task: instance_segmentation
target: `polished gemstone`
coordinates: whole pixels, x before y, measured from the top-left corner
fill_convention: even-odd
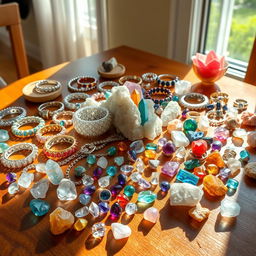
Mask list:
[[[116,198],[118,203],[123,209],[124,209],[128,202],[129,202],[129,198],[124,194],[119,194],[119,196],[118,194]]]
[[[136,213],[138,209],[137,205],[134,203],[128,203],[125,208],[125,211],[127,215],[132,215]]]
[[[89,195],[91,195],[96,191],[96,187],[93,185],[88,185],[90,186],[86,186],[83,191],[85,193],[83,194]]]
[[[58,163],[50,159],[46,162],[45,171],[46,169],[46,173],[50,182],[55,185],[58,185],[60,182],[64,177],[63,172],[61,168]]]
[[[124,142],[119,142],[117,145],[119,151],[122,152],[127,151],[128,147],[126,143]]]
[[[110,183],[110,176],[105,176],[101,177],[98,181],[98,183],[99,187],[104,188],[108,187]]]
[[[124,186],[126,184],[127,180],[127,176],[124,174],[119,174],[117,178],[118,178],[118,184],[121,184],[119,185]]]
[[[50,209],[50,204],[48,202],[38,199],[34,199],[30,201],[29,205],[31,210],[35,216],[42,216],[48,213]]]
[[[22,171],[21,175],[18,180],[18,185],[25,188],[28,188],[31,184],[34,179],[34,175],[33,173],[23,172]]]
[[[235,179],[230,178],[230,180],[229,178],[226,184],[226,186],[230,189],[236,190],[239,184],[239,182]]]
[[[207,145],[206,141],[199,139],[201,140],[193,141],[191,145],[192,154],[197,157],[201,157],[206,153],[207,149]]]
[[[110,188],[110,192],[111,191],[113,197],[116,197],[120,192],[123,188],[124,187],[118,184],[115,185]]]
[[[114,163],[119,166],[123,165],[124,161],[124,157],[123,156],[119,156],[114,158]]]
[[[211,145],[212,152],[213,151],[220,151],[222,147],[222,143],[221,142],[217,140],[218,141],[214,141]]]
[[[142,178],[141,178],[138,180],[138,184],[141,188],[146,189],[147,189],[151,187],[151,185],[146,179]]]
[[[100,167],[96,167],[93,172],[93,176],[94,180],[98,180],[103,173],[103,169]]]
[[[130,144],[130,149],[136,151],[137,154],[144,152],[145,150],[144,144],[142,140],[137,140],[133,142]]]
[[[10,138],[7,130],[1,129],[0,130],[0,142],[4,142],[9,140]]]
[[[108,161],[106,157],[102,156],[98,159],[97,163],[97,167],[98,166],[104,169],[107,167],[108,163]]]
[[[101,214],[106,214],[110,209],[110,207],[108,203],[106,202],[101,202],[98,204],[99,208]]]
[[[82,231],[87,226],[88,222],[86,219],[80,218],[78,219],[77,219],[74,225],[74,229],[77,231]]]
[[[192,119],[188,119],[184,121],[183,126],[184,130],[187,131],[196,131],[197,127],[197,123],[196,120]]]
[[[115,176],[115,175],[117,172],[117,167],[115,166],[108,166],[106,170],[107,174],[111,177]]]
[[[6,179],[8,182],[9,183],[15,182],[17,177],[16,173],[12,172],[10,172],[6,174]]]
[[[95,164],[96,162],[96,156],[92,154],[88,155],[88,156],[86,160],[87,163],[91,165]]]
[[[207,174],[217,175],[219,172],[219,168],[214,164],[210,164],[206,166],[206,171],[209,173]]]
[[[15,182],[11,183],[8,187],[8,193],[12,195],[17,193],[19,191],[19,187],[18,183]]]
[[[91,196],[89,195],[83,194],[83,193],[79,195],[79,202],[84,205],[87,205],[91,200]]]
[[[243,150],[241,151],[240,152],[240,159],[245,162],[248,162],[250,159],[250,155],[248,151],[247,150]]]
[[[94,181],[94,179],[89,175],[85,175],[87,174],[83,175],[82,180],[82,182],[84,186],[88,186],[93,185]]]
[[[137,154],[135,150],[130,150],[127,152],[128,158],[129,160],[133,162],[135,162],[137,158]]]
[[[138,202],[145,203],[149,204],[150,203],[154,202],[157,196],[156,195],[156,194],[151,191],[147,191],[149,190],[145,191],[141,191],[138,195]]]
[[[44,163],[39,163],[37,164],[36,165],[36,171],[40,173],[46,173],[46,164]]]
[[[111,226],[111,230],[112,228],[113,235],[116,240],[127,238],[131,235],[131,230],[129,226],[128,225],[124,225],[120,223],[112,223]]]
[[[186,154],[186,150],[185,147],[181,147],[177,149],[175,153],[175,157],[180,158],[178,159],[182,159],[185,158]]]
[[[147,143],[145,147],[146,149],[147,150],[152,150],[156,151],[158,147],[158,145],[154,143],[148,143],[148,145]]]
[[[33,197],[37,199],[40,198],[45,198],[46,196],[46,194],[49,188],[49,180],[44,178],[45,179],[42,179],[34,184],[32,188],[31,187],[30,191]]]
[[[184,166],[186,170],[192,170],[196,167],[200,166],[201,165],[199,160],[197,159],[192,159],[184,162]]]
[[[138,108],[140,113],[141,121],[141,125],[143,126],[148,120],[148,105],[145,99],[142,98],[139,103]]]
[[[150,168],[156,170],[160,163],[160,162],[161,161],[157,160],[150,159],[148,162]]]
[[[110,156],[114,156],[117,152],[117,148],[114,146],[112,146],[107,149],[107,154]]]
[[[133,182],[137,183],[142,176],[139,172],[133,172],[130,177],[130,178]]]
[[[194,168],[193,173],[195,175],[200,179],[202,179],[207,175],[203,167],[201,166]]]
[[[225,164],[219,152],[217,151],[215,151],[211,153],[207,156],[206,161],[206,165],[213,164],[214,164],[220,168],[224,168],[225,166]]]
[[[141,99],[140,94],[138,91],[139,90],[134,89],[131,94],[131,98],[135,105],[138,106]]]
[[[154,185],[158,185],[159,183],[159,179],[160,173],[158,172],[152,172],[151,179],[151,184]]]
[[[225,199],[221,201],[221,205],[220,212],[223,217],[237,217],[240,213],[240,206],[237,202],[227,199]]]
[[[152,150],[145,150],[144,155],[145,153],[145,157],[147,157],[149,159],[154,159],[156,156],[156,152]]]
[[[231,171],[227,168],[223,168],[221,169],[220,169],[218,177],[223,181],[226,181],[230,175],[231,173]]]
[[[100,212],[99,206],[97,204],[93,202],[92,201],[89,207],[89,213],[95,218],[97,218],[99,216]]]
[[[116,219],[120,217],[122,210],[121,205],[120,207],[119,202],[118,204],[117,202],[113,204],[110,209],[110,214],[112,219]]]
[[[160,215],[158,209],[154,207],[150,207],[145,210],[143,215],[144,219],[150,222],[155,223],[158,221]]]
[[[172,130],[171,135],[172,140],[176,147],[187,147],[190,143],[188,139],[185,134],[181,131],[173,131]]]
[[[126,185],[128,186],[125,186],[124,190],[124,194],[129,197],[132,197],[135,192],[135,190],[134,186],[130,185]]]
[[[227,166],[230,170],[231,172],[231,176],[234,177],[238,174],[242,166],[241,167],[241,162],[238,160],[234,158],[229,158],[226,164],[227,164]]]
[[[9,146],[9,145],[5,143],[0,143],[0,154],[1,154],[10,147]]]
[[[60,200],[64,200],[62,201],[69,200],[73,200],[77,198],[77,194],[76,187],[74,182],[68,179],[64,178],[65,179],[62,179],[57,189],[57,195],[59,199]]]
[[[217,127],[214,131],[214,138],[215,140],[219,140],[223,145],[226,144],[227,139],[229,136],[229,130],[223,127]]]
[[[187,131],[186,134],[186,135],[190,142],[202,139],[204,137],[204,133],[202,132],[191,131]]]
[[[160,187],[161,191],[166,192],[170,189],[170,183],[167,181],[163,181],[160,183]]]
[[[122,167],[121,165],[120,171],[125,174],[128,174],[132,172],[134,168],[132,165],[123,165]]]
[[[162,147],[162,151],[164,155],[169,156],[170,156],[175,152],[176,148],[174,144],[175,143],[173,143],[170,141],[169,141]]]
[[[142,159],[140,157],[136,159],[134,166],[137,171],[141,173],[143,173],[145,168],[145,165]]]
[[[100,238],[104,237],[106,231],[105,224],[103,223],[97,223],[93,225],[92,228],[92,236],[95,238]]]
[[[75,211],[75,215],[77,218],[81,218],[87,216],[89,214],[89,210],[87,206],[84,206],[80,208]]]
[[[81,177],[85,174],[86,170],[83,166],[78,166],[74,169],[74,173],[76,177]]]
[[[188,183],[193,185],[197,185],[197,184],[199,180],[199,178],[195,175],[185,170],[181,169],[180,170],[177,175],[176,178],[179,181],[184,183]]]
[[[226,194],[227,190],[227,188],[222,181],[222,180],[217,177],[210,174],[210,175],[205,176],[203,180],[203,185],[205,190],[209,195],[214,196],[223,196]]]
[[[112,196],[111,191],[107,189],[104,189],[100,191],[99,195],[99,199],[102,201],[108,201],[110,200]]]
[[[208,118],[205,116],[201,116],[201,117],[198,123],[198,128],[200,131],[207,132],[210,125],[209,122]]]
[[[165,138],[161,138],[158,140],[158,144],[161,148],[162,147],[166,144],[168,140]]]

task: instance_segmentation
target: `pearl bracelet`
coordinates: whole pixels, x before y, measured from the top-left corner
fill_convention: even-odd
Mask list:
[[[179,79],[179,78],[173,75],[169,74],[162,74],[158,76],[157,82],[159,86],[167,87],[174,86],[175,84]]]
[[[68,86],[69,90],[73,92],[85,92],[91,90],[95,88],[97,83],[97,79],[95,77],[87,76],[78,76],[74,78],[70,80],[69,79]],[[72,84],[77,83],[78,87],[76,87]]]
[[[34,136],[38,130],[44,126],[45,125],[45,121],[41,118],[36,116],[28,116],[21,119],[19,120],[14,123],[11,128],[13,134],[16,136],[21,138]],[[21,127],[28,124],[32,124],[30,123],[37,123],[39,124],[35,127],[30,129],[22,130],[19,128]]]
[[[97,85],[97,87],[98,91],[103,92],[111,91],[111,89],[103,89],[103,87],[109,86],[113,87],[120,86],[119,83],[112,81],[106,81],[104,82],[103,82]]]
[[[180,99],[179,103],[185,108],[187,108],[191,110],[196,110],[203,109],[208,105],[209,101],[208,97],[202,94],[198,93],[190,93],[183,95]]]
[[[71,126],[73,123],[72,118],[73,120],[73,114],[75,114],[71,111],[61,111],[63,112],[59,112],[55,114],[54,114],[52,119],[54,123],[58,124],[65,127]]]
[[[50,118],[55,114],[64,110],[64,104],[61,102],[55,101],[51,101],[53,102],[49,102],[41,104],[38,108],[39,114],[39,115],[45,119],[49,119]],[[57,107],[59,109],[52,111],[48,110],[47,108],[51,108],[53,107]]]
[[[119,84],[122,85],[127,81],[132,82],[139,84],[143,83],[142,82],[142,78],[138,76],[134,75],[125,75],[127,76],[122,76],[119,80]]]
[[[163,102],[170,101],[172,98],[172,94],[170,90],[166,88],[155,87],[146,92],[146,98],[152,99],[155,104],[162,104]],[[163,99],[155,99],[151,97],[156,95],[165,95],[167,96]]]
[[[45,126],[38,130],[36,134],[36,136],[37,140],[41,143],[44,143],[49,139],[56,136],[60,135],[64,135],[66,132],[66,131],[65,127],[58,124],[52,124]],[[51,135],[46,135],[44,134],[48,133],[51,132],[58,132],[57,134]]]
[[[144,73],[142,76],[142,78],[143,82],[150,83],[156,82],[158,78],[157,74],[153,73],[149,72],[151,73]]]
[[[10,126],[15,122],[20,119],[26,116],[27,113],[25,109],[21,107],[9,107],[0,111],[0,126]],[[18,114],[17,116],[8,118],[9,119],[2,119],[9,115],[15,115],[13,114]]]
[[[86,100],[89,96],[88,94],[84,93],[74,93],[67,95],[64,99],[64,104],[67,109],[74,110],[79,109],[79,108],[84,106]],[[73,100],[83,100],[83,102],[72,103]]]
[[[55,80],[41,80],[37,82],[36,81],[35,88],[36,92],[44,94],[49,93],[56,91],[61,88],[61,83]]]
[[[20,143],[12,146],[5,150],[1,157],[1,161],[3,165],[4,166],[8,168],[21,168],[26,166],[30,164],[35,160],[38,155],[38,147],[35,145],[31,143]],[[15,160],[10,160],[9,157],[15,153],[23,150],[30,151],[32,152],[24,158],[23,159]]]

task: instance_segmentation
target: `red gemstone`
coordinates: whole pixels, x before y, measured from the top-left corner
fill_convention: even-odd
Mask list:
[[[193,174],[197,176],[198,177],[200,178],[198,179],[202,179],[207,175],[205,171],[202,166],[200,166],[195,168],[194,169]]]
[[[196,140],[198,141],[193,141],[191,145],[192,153],[197,157],[201,157],[207,150],[207,142],[203,140]]]
[[[129,200],[128,197],[127,197],[123,194],[121,194],[117,196],[117,201],[122,208],[126,208],[124,207],[128,204]]]

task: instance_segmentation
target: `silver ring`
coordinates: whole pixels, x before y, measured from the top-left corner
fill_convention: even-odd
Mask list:
[[[10,126],[15,122],[20,119],[26,116],[27,113],[25,109],[21,107],[9,107],[0,111],[0,126]],[[13,115],[14,114],[18,114],[17,116],[8,118],[9,119],[2,119],[5,117],[9,115]]]
[[[73,114],[75,114],[71,111],[61,111],[63,112],[59,112],[55,114],[54,114],[52,119],[55,124],[58,124],[65,127],[71,126],[73,123],[72,118],[73,120]],[[67,117],[71,119],[67,119],[64,117]]]
[[[97,79],[95,77],[89,76],[79,76],[75,77],[70,80],[69,79],[68,85],[68,89],[73,92],[84,92],[89,91],[95,88],[97,83]],[[90,83],[86,83],[87,86],[78,88],[79,87],[75,87],[74,88],[73,83],[77,83],[78,80],[83,78],[90,78],[95,80],[95,82]]]
[[[85,93],[81,93],[77,92],[79,93],[74,93],[67,95],[64,99],[64,104],[66,108],[72,110],[76,110],[84,106],[85,104],[86,99],[90,96],[89,95]],[[80,99],[84,100],[84,102],[74,103],[70,102],[72,101],[75,100],[82,100]]]
[[[97,87],[98,91],[103,92],[111,91],[111,89],[103,89],[103,87],[108,86],[114,87],[119,86],[120,86],[120,84],[116,82],[112,81],[106,81],[104,82],[103,82],[97,85]]]
[[[61,83],[59,81],[53,80],[41,80],[35,83],[35,90],[39,93],[43,94],[50,93],[56,91],[60,88],[61,88]]]
[[[50,119],[53,115],[64,110],[64,104],[61,102],[55,101],[51,101],[53,102],[48,102],[41,104],[38,108],[39,114],[42,118],[46,119]],[[56,107],[59,109],[52,111],[48,110],[48,108],[52,108],[50,107]]]
[[[179,102],[182,106],[191,110],[196,110],[203,109],[208,105],[209,101],[208,97],[202,94],[198,93],[189,93],[187,94],[186,94],[181,97]],[[195,103],[190,103],[189,100],[192,100],[197,102]]]

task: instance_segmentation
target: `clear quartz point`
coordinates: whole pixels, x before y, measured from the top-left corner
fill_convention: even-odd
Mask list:
[[[84,206],[75,211],[75,215],[77,218],[81,218],[87,216],[89,214],[89,210],[87,206]]]
[[[153,172],[151,176],[151,184],[154,185],[158,185],[159,183],[159,179],[160,173],[158,172]]]
[[[96,203],[92,202],[91,203],[89,207],[89,211],[92,216],[96,218],[100,215],[100,211],[99,207]]]
[[[84,186],[88,186],[93,185],[94,181],[94,179],[89,175],[85,175],[87,174],[83,175],[82,180]]]

